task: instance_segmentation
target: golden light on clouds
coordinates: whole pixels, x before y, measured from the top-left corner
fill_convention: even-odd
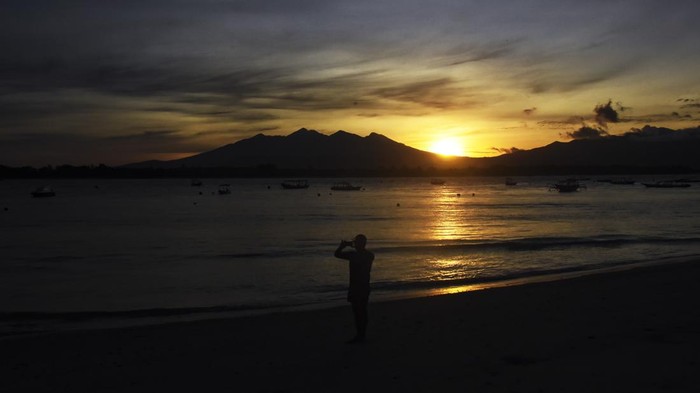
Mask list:
[[[0,17],[2,37],[10,37],[2,51],[10,61],[0,79],[0,164],[13,166],[105,163],[118,165],[142,160],[146,152],[158,155],[211,150],[257,134],[286,135],[302,127],[330,135],[339,129],[365,137],[374,131],[413,148],[450,156],[487,157],[518,149],[532,149],[562,140],[586,124],[596,124],[593,108],[610,100],[622,120],[605,124],[611,136],[648,125],[678,129],[696,126],[700,113],[697,37],[700,33],[697,2],[683,2],[671,8],[661,2],[617,1],[608,3],[603,17],[597,7],[561,2],[462,2],[435,0],[428,9],[420,2],[301,2],[280,2],[271,8],[267,2],[208,2],[184,0],[169,8],[165,19],[159,1],[121,7],[94,2],[87,8],[66,9],[58,2],[46,2],[40,13],[9,0],[12,5]],[[49,35],[28,31],[25,26],[54,26]],[[96,35],[94,20],[106,21]],[[654,29],[644,29],[650,20],[658,21]],[[57,12],[65,23],[54,27]]]

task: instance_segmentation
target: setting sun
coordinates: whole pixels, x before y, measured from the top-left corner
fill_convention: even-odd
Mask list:
[[[435,153],[445,156],[464,156],[464,150],[461,142],[455,138],[448,138],[439,140],[433,143],[428,150]]]

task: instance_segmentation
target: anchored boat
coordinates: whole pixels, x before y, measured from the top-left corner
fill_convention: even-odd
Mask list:
[[[309,187],[308,181],[304,179],[295,179],[291,180],[286,180],[280,184],[285,189],[305,189]]]
[[[356,191],[361,190],[361,186],[355,186],[348,182],[337,182],[332,185],[331,190],[338,191]]]
[[[565,179],[550,186],[550,190],[556,190],[561,193],[575,192],[582,188],[586,188],[585,185],[580,184],[577,179]]]
[[[54,190],[53,190],[51,186],[43,186],[34,190],[31,194],[34,197],[54,197],[56,194]]]

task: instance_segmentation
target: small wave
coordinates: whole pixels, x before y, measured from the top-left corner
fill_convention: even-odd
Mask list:
[[[422,253],[460,251],[486,251],[490,250],[511,251],[534,251],[555,248],[595,247],[604,248],[646,244],[679,244],[700,243],[700,238],[637,237],[614,236],[602,236],[598,237],[554,237],[526,238],[503,240],[488,240],[443,242],[436,244],[403,245],[395,246],[387,246],[373,249],[375,252],[386,253]]]
[[[472,285],[491,284],[500,282],[505,283],[525,279],[540,277],[563,275],[571,273],[582,273],[621,267],[630,266],[651,262],[643,260],[624,260],[626,261],[606,262],[547,269],[531,269],[518,271],[500,275],[492,275],[446,280],[425,280],[403,281],[385,281],[372,283],[372,290],[381,292],[415,291],[467,286]],[[698,254],[689,254],[682,256],[673,256],[668,258],[684,258],[694,256],[698,256]]]
[[[273,253],[235,253],[231,254],[219,254],[213,257],[216,258],[231,259],[240,259],[255,258],[281,256],[281,255]]]
[[[266,259],[285,258],[302,256],[307,255],[318,255],[319,251],[318,249],[289,249],[287,250],[277,250],[265,252],[252,252],[232,253],[211,255],[211,258],[222,259]],[[191,258],[196,258],[201,257],[196,255],[192,255]]]
[[[387,245],[382,245],[371,248],[375,253],[386,254],[434,254],[438,255],[449,253],[489,251],[501,251],[505,252],[518,251],[538,251],[550,249],[589,248],[611,248],[638,245],[664,245],[700,243],[700,238],[639,237],[635,237],[620,235],[607,235],[592,237],[539,237],[498,240],[494,239],[478,240],[423,241],[413,242],[409,244]],[[291,249],[276,249],[267,251],[231,253],[210,255],[211,258],[242,260],[274,259],[307,256],[317,256],[321,252],[330,253],[336,245],[319,244]],[[191,258],[200,258],[200,256],[192,254]]]

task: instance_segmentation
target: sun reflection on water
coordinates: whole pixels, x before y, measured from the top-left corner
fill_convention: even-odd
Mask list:
[[[464,192],[454,187],[447,186],[435,189],[432,193],[430,217],[427,221],[426,231],[431,240],[439,242],[445,247],[425,260],[424,266],[431,281],[440,282],[456,282],[477,278],[483,270],[483,262],[481,258],[469,255],[466,248],[462,248],[458,245],[480,238],[483,225],[479,221],[478,210],[471,206],[472,197],[470,193]],[[459,292],[466,290],[461,286],[454,291]]]
[[[472,211],[465,200],[467,197],[462,195],[458,190],[447,187],[434,190],[432,201],[432,221],[428,224],[430,233],[433,240],[455,240],[475,238],[478,230],[473,219]]]

